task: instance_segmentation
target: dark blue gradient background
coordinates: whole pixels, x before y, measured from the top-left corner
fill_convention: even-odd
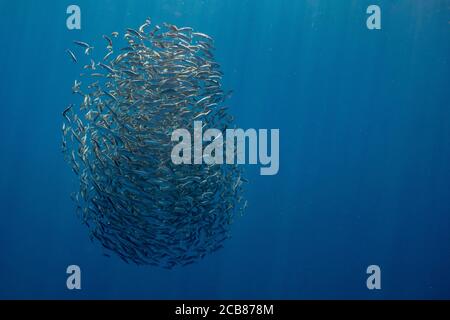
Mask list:
[[[367,298],[450,298],[450,23],[450,1],[427,0],[328,1],[322,0],[225,0],[59,1],[1,0],[0,8],[0,298],[209,298],[284,298],[288,299]],[[69,195],[75,186],[75,177],[64,161],[60,149],[61,112],[71,100],[71,86],[77,71],[64,51],[76,40],[91,42],[97,47],[104,45],[103,34],[139,26],[148,15],[157,23],[167,22],[191,27],[215,37],[217,60],[222,64],[226,86],[235,92],[230,104],[239,128],[280,128],[280,173],[274,177],[260,176],[258,166],[247,166],[249,208],[244,216],[235,221],[232,238],[222,250],[193,265],[173,270],[127,265],[117,258],[104,257],[98,245],[90,243],[87,230],[76,217]],[[366,9],[372,3],[382,7],[382,31],[370,31],[365,27]],[[68,31],[65,25],[67,6],[74,3],[82,8],[82,31]],[[366,287],[366,267],[371,264],[381,265],[382,273],[382,291],[369,291]],[[66,290],[66,266],[78,264],[82,271],[82,291]]]

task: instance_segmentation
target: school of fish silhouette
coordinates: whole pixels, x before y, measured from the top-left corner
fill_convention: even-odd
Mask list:
[[[223,90],[221,83],[223,74],[213,56],[214,46],[212,38],[189,27],[179,27],[165,23],[161,26],[153,26],[148,18],[138,29],[127,29],[122,38],[117,31],[103,37],[106,42],[106,50],[97,63],[92,57],[97,51],[86,42],[74,41],[76,49],[66,51],[74,63],[79,63],[78,53],[88,60],[71,90],[80,102],[71,104],[63,111],[62,147],[65,158],[77,176],[79,187],[72,195],[82,222],[88,227],[92,241],[97,241],[103,246],[105,256],[112,252],[128,263],[159,266],[167,268],[188,265],[221,248],[230,234],[230,228],[234,217],[244,210],[242,169],[237,165],[175,165],[171,160],[171,133],[178,128],[192,129],[194,120],[201,120],[205,128],[214,128],[224,131],[233,124],[233,118],[224,104],[230,93]],[[123,42],[125,46],[116,48],[116,42]]]

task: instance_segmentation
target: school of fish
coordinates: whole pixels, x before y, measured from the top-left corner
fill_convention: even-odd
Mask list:
[[[91,239],[100,242],[107,256],[112,252],[128,263],[159,266],[167,268],[194,263],[208,254],[221,248],[229,235],[233,218],[244,210],[247,203],[243,199],[243,185],[246,181],[242,176],[241,168],[236,165],[174,165],[171,160],[171,152],[175,142],[170,141],[174,129],[185,128],[192,132],[194,120],[202,121],[204,128],[216,128],[224,131],[232,126],[233,119],[224,103],[230,93],[222,90],[220,65],[213,59],[214,43],[212,37],[189,28],[166,24],[153,26],[149,18],[137,29],[127,29],[122,38],[117,31],[103,37],[107,48],[96,61],[93,57],[97,50],[86,42],[74,41],[74,48],[66,51],[73,63],[80,63],[82,58],[86,61],[79,80],[75,80],[72,89],[77,101],[63,110],[62,147],[65,158],[79,179],[79,189],[72,194],[81,220],[89,229]]]

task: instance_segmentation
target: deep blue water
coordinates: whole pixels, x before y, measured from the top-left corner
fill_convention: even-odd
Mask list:
[[[66,27],[66,8],[72,1],[0,1],[0,4],[0,223],[0,298],[316,298],[450,298],[450,23],[450,1],[324,0],[195,0],[75,1],[82,9],[82,31],[69,31]],[[247,166],[248,183],[246,190],[249,207],[245,215],[235,221],[230,239],[224,249],[206,257],[200,263],[172,270],[128,265],[117,258],[104,257],[99,246],[90,242],[87,228],[77,219],[70,192],[74,191],[75,177],[63,159],[60,148],[61,111],[72,101],[71,90],[75,70],[64,51],[77,39],[104,45],[102,34],[139,26],[149,15],[155,23],[169,22],[181,26],[190,26],[215,37],[216,57],[225,72],[225,85],[235,92],[230,104],[238,126],[244,128],[280,128],[280,170],[277,176],[259,176],[259,167]],[[366,267],[372,264],[380,265],[382,272],[382,290],[370,292],[366,287]],[[382,8],[382,30],[370,31],[366,28],[366,7],[376,3]],[[78,264],[82,271],[82,291],[69,291],[66,287],[66,266]]]

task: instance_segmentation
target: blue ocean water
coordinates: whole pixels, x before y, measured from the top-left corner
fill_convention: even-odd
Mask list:
[[[98,298],[219,299],[223,298],[310,299],[450,298],[450,64],[450,2],[445,0],[412,1],[360,0],[327,1],[323,0],[155,0],[39,1],[0,1],[0,107],[0,298]],[[223,68],[225,85],[235,92],[229,103],[239,128],[280,128],[280,172],[274,176],[260,176],[258,166],[246,166],[248,208],[244,216],[236,220],[225,248],[192,265],[172,270],[129,265],[115,257],[106,258],[97,244],[90,243],[87,228],[77,219],[70,193],[74,191],[75,177],[63,159],[60,147],[61,111],[72,101],[71,88],[76,73],[64,50],[72,46],[72,40],[82,40],[103,45],[102,34],[139,26],[149,15],[155,23],[169,22],[181,26],[191,26],[216,38],[216,58]],[[66,28],[66,9],[72,3],[81,7],[83,29],[73,32]],[[66,288],[66,267],[73,263],[82,269],[82,289],[71,291]],[[368,30],[366,8],[372,4],[380,5],[382,12],[382,30]],[[381,267],[381,290],[368,290],[366,268],[373,263]]]

